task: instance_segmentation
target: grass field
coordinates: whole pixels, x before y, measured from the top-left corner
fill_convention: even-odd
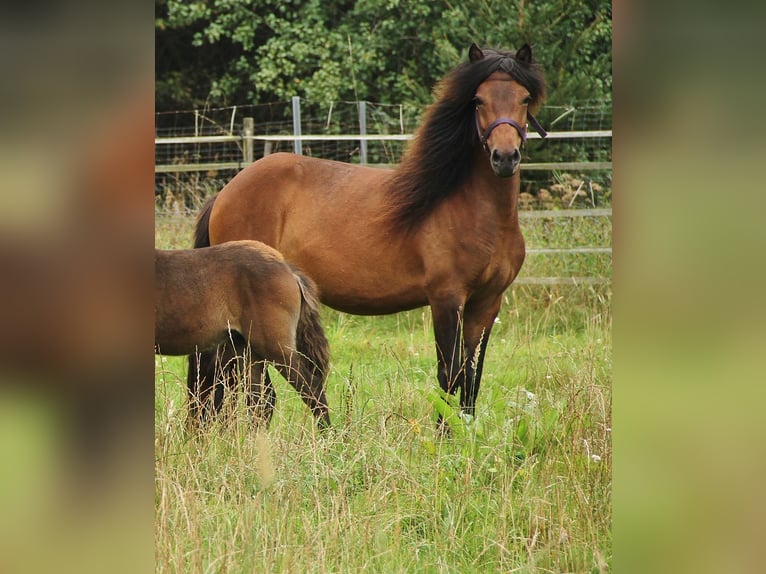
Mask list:
[[[318,436],[309,412],[291,387],[275,374],[278,401],[272,425],[265,431],[254,431],[241,411],[226,422],[216,423],[201,437],[185,433],[185,359],[157,356],[155,435],[156,479],[156,568],[158,572],[607,572],[611,570],[611,286],[511,286],[490,340],[475,421],[460,426],[449,441],[438,438],[435,426],[435,352],[428,309],[381,317],[348,316],[324,307],[322,317],[333,355],[327,386],[334,430]],[[611,224],[605,219],[579,218],[570,221],[532,220],[524,224],[528,247],[611,246]],[[610,275],[610,258],[601,254],[576,258],[528,256],[524,275]],[[189,246],[193,220],[187,216],[157,216],[156,245],[164,248]]]

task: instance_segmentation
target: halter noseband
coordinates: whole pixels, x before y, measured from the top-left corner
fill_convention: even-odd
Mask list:
[[[482,132],[479,124],[478,111],[476,111],[475,118],[477,131],[482,147],[488,151],[487,146],[487,140],[494,129],[500,125],[505,124],[510,125],[516,129],[520,135],[522,140],[522,145],[526,144],[527,134],[527,129],[514,120],[509,118],[502,117],[495,120],[489,124],[482,134]],[[528,113],[527,116],[528,121],[541,137],[545,138],[548,134],[534,117]]]

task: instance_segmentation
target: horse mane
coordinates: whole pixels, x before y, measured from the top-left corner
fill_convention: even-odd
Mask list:
[[[516,58],[516,53],[489,48],[482,48],[483,58],[474,61],[470,59],[460,64],[439,82],[436,91],[437,99],[426,111],[423,120],[393,177],[390,189],[388,214],[392,226],[400,230],[411,230],[419,223],[445,198],[457,189],[469,175],[474,157],[472,151],[479,143],[476,131],[473,100],[478,86],[494,72],[502,71],[529,90],[531,95],[530,110],[535,111],[545,97],[545,82],[540,68],[532,60],[527,46],[528,63]]]

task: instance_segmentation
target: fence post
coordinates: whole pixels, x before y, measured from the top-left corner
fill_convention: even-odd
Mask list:
[[[293,96],[292,99],[293,125],[293,132],[296,137],[294,141],[294,153],[298,154],[302,154],[302,140],[300,139],[301,133],[300,103],[300,98],[297,96]]]
[[[367,135],[366,117],[366,101],[359,101],[359,117],[360,135],[365,136]],[[361,164],[367,164],[367,139],[360,139],[360,160]]]
[[[254,142],[252,138],[254,134],[254,118],[250,117],[245,117],[243,121],[243,160],[246,165],[253,163],[254,157],[253,149],[254,147]]]

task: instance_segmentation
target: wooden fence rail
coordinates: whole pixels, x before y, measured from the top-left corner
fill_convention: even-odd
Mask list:
[[[155,165],[155,173],[173,173],[218,170],[239,170],[254,161],[252,142],[257,141],[265,142],[264,155],[271,153],[271,142],[294,142],[294,151],[298,154],[301,142],[322,141],[359,141],[361,145],[369,141],[406,141],[412,138],[412,134],[342,134],[320,135],[315,134],[283,135],[259,135],[252,133],[252,118],[245,118],[243,132],[236,135],[156,137],[154,141],[155,146],[170,145],[183,145],[236,143],[242,151],[242,161],[161,164]],[[613,164],[609,162],[551,162],[522,164],[523,170],[610,170]],[[582,131],[552,132],[548,134],[548,139],[611,138],[612,130]],[[533,132],[528,135],[529,139],[540,138],[538,134]],[[361,163],[366,164],[366,152],[361,157]]]
[[[195,136],[185,136],[155,137],[155,146],[180,145],[225,144],[235,144],[241,153],[241,157],[225,161],[201,162],[173,161],[155,165],[155,174],[219,170],[239,170],[254,161],[254,142],[263,142],[263,155],[270,154],[274,143],[292,142],[294,153],[303,154],[303,142],[358,142],[359,163],[364,165],[368,164],[367,142],[406,141],[412,138],[412,134],[369,134],[367,128],[367,102],[358,102],[357,111],[357,122],[359,133],[333,134],[302,134],[301,99],[296,96],[291,99],[292,134],[256,134],[254,117],[244,117],[239,133],[235,133],[235,116],[233,112],[227,129],[228,133],[217,135],[200,135],[195,122]],[[522,168],[527,170],[611,170],[611,162],[602,162],[570,162],[526,163]],[[612,134],[611,128],[596,130],[564,131],[551,131],[546,138],[552,140],[566,139],[611,138]],[[528,134],[529,139],[541,138],[535,131]],[[566,112],[574,111],[574,107]]]

